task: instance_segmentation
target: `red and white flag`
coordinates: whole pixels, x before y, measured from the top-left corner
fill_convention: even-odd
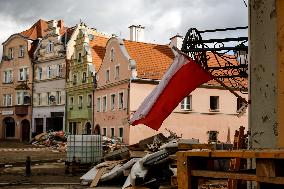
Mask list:
[[[158,85],[156,87],[145,99],[138,109],[134,114],[130,120],[131,125],[143,124],[157,131],[161,126],[163,122],[171,113],[180,102],[188,95],[199,86],[204,83],[214,78],[211,74],[210,74],[194,61],[189,59],[182,54],[178,54]]]

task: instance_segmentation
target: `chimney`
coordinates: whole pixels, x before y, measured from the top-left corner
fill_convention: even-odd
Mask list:
[[[129,25],[130,31],[130,40],[133,41],[140,42],[144,42],[144,29],[146,28],[140,25],[131,25],[130,27]]]
[[[64,27],[64,21],[62,20],[58,20],[58,22],[57,26],[61,29],[65,28]]]
[[[169,39],[171,40],[170,44],[170,47],[173,47],[174,46],[181,50],[182,45],[183,41],[182,36],[178,34],[177,34]]]

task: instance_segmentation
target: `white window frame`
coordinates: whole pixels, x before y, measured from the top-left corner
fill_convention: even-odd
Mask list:
[[[107,112],[107,103],[108,105],[107,100],[107,95],[103,95],[105,96],[102,96],[102,112]],[[105,100],[105,105],[104,102],[104,98]]]
[[[13,59],[14,57],[14,48],[10,47],[8,50],[8,57],[9,59]]]
[[[24,102],[24,100],[25,96],[29,96],[28,92],[26,91],[18,91],[16,94],[17,101],[16,102],[17,105],[26,105]]]
[[[52,92],[47,92],[47,105],[51,105],[50,99],[51,93]]]
[[[38,80],[42,80],[42,75],[43,71],[42,73],[43,69],[40,65],[37,70],[38,70]]]
[[[97,106],[96,110],[97,112],[101,112],[102,110],[102,105],[101,107],[102,102],[102,98],[101,97],[97,97],[96,100],[96,106]]]
[[[82,83],[86,83],[87,81],[87,74],[88,73],[84,72],[82,74]]]
[[[46,50],[47,53],[52,53],[54,49],[54,43],[51,41],[50,41],[47,43]]]
[[[123,134],[124,136],[124,128],[122,127],[118,127],[118,138],[122,139],[120,140],[123,141],[123,136],[124,138]],[[122,136],[120,136],[120,129],[122,129]]]
[[[83,99],[83,95],[79,95],[78,98],[78,109],[83,109],[83,103],[84,99]],[[81,96],[82,98],[80,98]]]
[[[12,94],[3,94],[3,106],[7,106],[6,107],[8,106],[12,106]]]
[[[181,110],[186,111],[191,111],[192,109],[192,95],[189,95],[183,99],[181,103]]]
[[[13,74],[12,70],[5,70],[3,76],[3,83],[12,83]]]
[[[47,66],[47,79],[51,79],[52,77],[52,66]]]
[[[58,77],[62,77],[62,74],[63,68],[62,64],[57,64],[56,76]]]
[[[61,91],[56,91],[56,101],[58,105],[62,104],[62,96]]]
[[[115,103],[116,93],[111,93],[110,96],[110,110],[113,111],[115,110]],[[115,96],[114,97],[114,98],[111,97]],[[115,102],[112,101],[113,99],[114,101]]]
[[[28,68],[27,67],[23,67],[19,69],[19,79],[18,77],[19,81],[27,81],[28,77]]]
[[[24,45],[20,45],[19,48],[19,58],[23,58],[24,56],[24,52],[25,48],[24,50]]]
[[[115,66],[115,80],[118,80],[120,76],[120,65],[119,64]],[[117,69],[118,67],[118,71],[117,73]]]
[[[125,99],[124,98],[125,94],[124,96],[124,91],[120,91],[118,94],[118,108],[119,110],[123,110],[125,105]],[[122,107],[120,106],[121,102],[120,101],[120,94],[123,94],[123,100]]]

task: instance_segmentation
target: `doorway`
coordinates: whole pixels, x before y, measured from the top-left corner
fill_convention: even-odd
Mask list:
[[[15,137],[15,122],[13,118],[12,117],[8,117],[3,120],[3,124],[5,127],[5,136],[6,138]]]
[[[21,127],[22,139],[23,142],[29,142],[30,140],[30,122],[28,120],[24,119],[21,123]]]

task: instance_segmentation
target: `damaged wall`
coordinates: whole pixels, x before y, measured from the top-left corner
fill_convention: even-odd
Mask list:
[[[284,8],[284,1],[278,0],[250,0],[250,35],[249,33],[250,40],[249,48],[250,58],[250,90],[251,96],[250,121],[252,148],[267,148],[284,147],[284,141],[282,136],[284,132],[280,132],[282,129],[284,121],[283,113],[284,109],[284,86],[279,85],[284,82],[284,76],[282,72],[284,71],[283,55],[281,55],[282,47],[284,43],[283,37],[283,29],[282,29],[284,18],[283,14]]]

